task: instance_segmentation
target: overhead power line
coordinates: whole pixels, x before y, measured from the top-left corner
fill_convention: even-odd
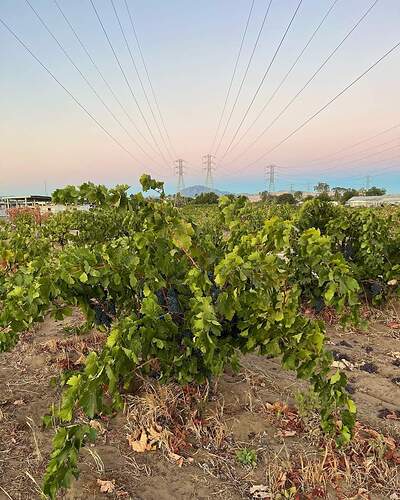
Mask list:
[[[242,142],[243,138],[247,135],[265,112],[268,107],[277,94],[284,84],[310,45],[313,40],[316,36],[323,25],[339,0],[334,0],[326,12],[308,40],[298,55],[293,63],[271,95],[255,118],[252,122],[246,129],[238,140],[234,143],[230,149],[230,151],[236,149],[238,145]]]
[[[128,78],[115,50],[107,31],[103,23],[96,7],[93,0],[89,0],[91,4],[96,17],[106,38],[108,44],[111,50],[119,68],[126,84],[142,118],[159,154],[166,164],[168,163],[163,154],[153,134],[146,118],[139,103],[130,83]],[[150,144],[142,133],[141,131],[140,134],[149,146]]]
[[[256,50],[262,33],[269,13],[272,2],[272,0],[268,0],[267,7],[260,27],[249,59],[234,101],[224,128],[216,149],[213,155],[217,155],[227,131],[228,127],[237,104],[239,98],[250,67]]]
[[[376,5],[379,0],[374,0],[372,4],[367,9],[339,43],[324,60],[313,74],[296,94],[291,99],[284,107],[254,140],[239,154],[232,160],[228,163],[232,163],[249,151],[284,114],[317,76],[336,53],[345,42],[358,27]],[[244,136],[244,135],[240,139],[240,143]]]
[[[133,119],[126,108],[118,97],[110,84],[107,80],[92,56],[87,47],[83,42],[79,35],[57,0],[53,0],[54,3],[75,37],[81,47],[86,54],[90,61],[92,65],[111,94],[120,107],[123,112],[137,132],[137,126]],[[148,155],[148,154],[136,140],[129,134],[130,137],[146,155],[150,157],[153,162],[155,162],[154,158]]]
[[[336,172],[341,169],[347,167],[348,165],[355,164],[381,154],[400,148],[400,144],[399,138],[395,138],[399,143],[394,146],[377,151],[370,153],[359,158],[352,159],[345,162],[343,162],[338,165],[332,165],[328,167],[321,169],[317,169],[318,173],[326,173],[334,171]],[[381,161],[388,161],[393,158],[386,158]],[[388,142],[393,142],[392,140]]]
[[[138,79],[146,101],[155,124],[162,141],[171,160],[173,160],[173,156],[169,150],[162,133],[156,117],[152,106],[150,102],[139,71],[129,43],[127,38],[117,10],[115,4],[114,0],[110,0],[116,19],[125,43],[127,49],[133,66]],[[162,155],[165,162],[166,160],[164,155]]]
[[[51,77],[72,99],[78,106],[91,120],[95,122],[98,127],[101,128],[104,133],[136,162],[141,163],[129,150],[104,127],[84,105],[68,90],[52,72],[35,54],[26,44],[5,21],[0,17],[0,22],[4,27],[15,39],[32,57],[47,73]]]
[[[286,37],[291,27],[303,1],[304,0],[300,0],[291,18],[277,47],[257,88],[242,118],[238,126],[235,131],[231,140],[222,157],[223,160],[228,153],[251,109],[268,75],[275,60]]]
[[[136,30],[135,25],[131,11],[128,4],[127,0],[124,0],[125,5],[128,15],[132,29],[138,48],[141,59],[151,91],[162,125],[169,144],[171,150],[175,158],[176,156],[176,151],[172,143],[170,136],[168,132],[158,99],[150,77],[150,73],[147,66],[144,56],[139,38]]]
[[[371,146],[360,151],[354,152],[358,155],[363,154],[376,148],[379,147],[385,146],[394,142],[394,141],[398,141],[400,146],[400,137],[395,137],[388,141],[378,144]],[[340,162],[350,154],[348,153],[338,158],[334,158],[326,161],[325,163],[336,163]],[[321,164],[319,161],[318,166],[318,172],[323,172],[338,168],[335,164],[322,169],[320,168]],[[281,167],[288,170],[299,169],[305,169],[304,164],[303,166],[297,165]],[[353,158],[344,163],[345,166],[348,163],[359,161],[357,158]],[[380,150],[375,153],[378,154],[385,151]],[[339,168],[344,164],[340,163]],[[307,161],[307,165],[311,162]],[[352,155],[355,153],[349,153]],[[324,164],[322,162],[322,167]]]
[[[115,114],[95,88],[86,76],[77,65],[72,58],[68,52],[52,31],[36,9],[33,6],[29,0],[25,0],[26,3],[33,12],[37,18],[47,32],[56,43],[65,56],[74,68],[79,74],[86,84],[103,106],[116,122],[124,131],[136,146],[146,155],[153,161],[155,161],[153,157],[147,153]]]
[[[363,161],[372,157],[392,150],[400,147],[400,143],[395,146],[390,148],[387,148],[359,158],[351,160],[351,162],[344,163],[324,169],[316,169],[312,172],[308,171],[306,166],[298,166],[298,168],[302,170],[301,174],[297,174],[296,172],[293,172],[293,167],[285,166],[279,166],[278,168],[283,170],[284,173],[279,174],[284,177],[288,174],[292,177],[292,175],[317,175],[334,173],[337,174],[341,174],[340,169],[345,166],[351,163],[357,163]],[[395,155],[388,158],[383,158],[376,160],[374,160],[374,164],[378,164],[386,162],[391,161],[398,158],[400,153],[398,151]]]
[[[386,172],[390,172],[393,170],[391,169],[396,169],[400,168],[400,164],[398,160],[395,164],[385,166],[384,168],[378,170],[370,171],[366,172],[362,177],[360,174],[356,176],[347,176],[343,179],[346,180],[365,180],[366,175],[373,178],[377,176],[383,175]],[[398,159],[400,158],[399,154],[398,154],[392,158],[378,161],[377,163],[382,163],[383,161],[387,161],[391,160]]]
[[[331,99],[322,107],[303,122],[283,139],[274,146],[266,151],[258,158],[246,166],[249,167],[255,164],[269,154],[277,149],[283,144],[297,133],[302,129],[310,122],[326,109],[334,102],[345,93],[366,75],[400,46],[400,42],[398,42],[393,46],[363,72],[358,76]]]
[[[255,2],[255,0],[252,0],[246,22],[244,31],[241,40],[232,75],[230,81],[221,113],[219,119],[216,131],[214,135],[213,140],[211,146],[209,150],[213,151],[221,126],[223,118],[224,117],[228,101],[232,87],[234,79],[236,75],[237,70],[244,43],[248,29],[249,25]]]
[[[351,144],[340,149],[332,153],[310,160],[309,163],[321,162],[343,152],[353,149],[358,146],[370,141],[400,127],[400,123],[398,123],[377,133],[373,135]]]

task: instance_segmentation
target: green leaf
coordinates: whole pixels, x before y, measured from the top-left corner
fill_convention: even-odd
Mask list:
[[[336,383],[341,380],[341,375],[339,371],[336,371],[330,378],[330,384],[332,385]]]
[[[336,292],[337,288],[337,287],[336,283],[331,283],[325,293],[324,296],[327,302],[329,303],[333,300],[332,299]]]
[[[88,277],[86,273],[87,272],[83,272],[79,277],[79,279],[82,283],[86,283],[88,281]]]
[[[357,412],[357,408],[353,400],[349,399],[348,398],[347,405],[350,413],[355,414]]]

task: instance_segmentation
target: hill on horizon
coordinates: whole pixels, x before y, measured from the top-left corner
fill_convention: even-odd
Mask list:
[[[195,197],[200,194],[202,193],[206,193],[213,192],[218,195],[220,196],[225,195],[230,193],[228,191],[224,191],[214,188],[210,188],[206,186],[202,185],[193,185],[195,186],[190,186],[181,190],[181,195],[187,197]]]

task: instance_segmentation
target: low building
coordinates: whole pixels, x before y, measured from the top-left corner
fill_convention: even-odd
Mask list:
[[[382,195],[380,196],[354,196],[348,200],[347,205],[353,207],[369,207],[389,205],[400,205],[400,195]]]
[[[259,194],[244,194],[244,196],[246,196],[250,202],[257,202],[261,201],[261,195]]]
[[[6,209],[10,208],[25,207],[32,207],[49,204],[51,201],[51,196],[43,195],[20,195],[18,196],[0,196],[0,207]]]
[[[0,196],[0,219],[6,219],[8,216],[8,211],[12,209],[24,207],[31,208],[35,207],[40,207],[41,212],[51,201],[51,197],[42,195],[20,195],[18,196]]]
[[[54,204],[50,201],[52,200],[51,196],[43,195],[21,195],[17,196],[0,196],[0,219],[8,219],[8,211],[17,208],[30,208],[39,210],[41,215],[58,213],[66,209],[65,205]]]

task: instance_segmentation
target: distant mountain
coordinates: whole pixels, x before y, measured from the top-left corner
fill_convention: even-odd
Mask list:
[[[203,193],[213,192],[220,196],[224,195],[229,194],[229,192],[207,187],[202,185],[193,185],[195,186],[190,186],[186,188],[185,188],[181,191],[181,195],[187,197],[195,197],[200,194]]]

